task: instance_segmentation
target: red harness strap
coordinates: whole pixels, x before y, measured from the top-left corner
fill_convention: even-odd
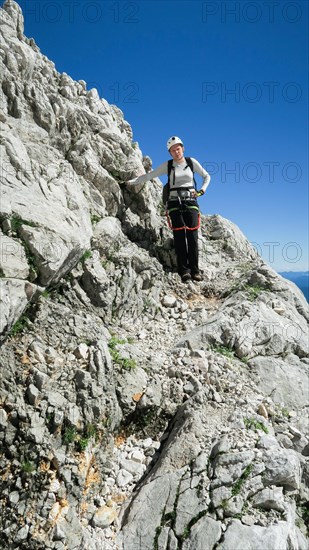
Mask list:
[[[198,230],[200,227],[200,212],[198,212],[198,223],[196,227],[190,228],[185,225],[184,225],[181,227],[174,228],[172,225],[169,215],[168,211],[166,211],[166,215],[169,228],[174,231],[182,230],[187,229],[185,230],[191,231]]]

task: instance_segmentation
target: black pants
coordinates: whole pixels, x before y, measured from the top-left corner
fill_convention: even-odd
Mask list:
[[[187,273],[196,274],[199,272],[198,261],[198,240],[199,212],[197,206],[191,200],[189,205],[183,204],[177,208],[171,203],[168,204],[168,211],[173,232],[175,249],[177,260],[178,273],[181,276]]]

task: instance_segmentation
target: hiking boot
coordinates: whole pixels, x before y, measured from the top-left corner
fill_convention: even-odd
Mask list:
[[[203,278],[201,274],[199,273],[195,273],[197,274],[193,274],[192,277],[194,281],[198,281],[199,282],[203,280]]]
[[[181,278],[182,280],[182,282],[189,282],[187,281],[191,280],[191,276],[190,273],[187,273],[183,274]]]

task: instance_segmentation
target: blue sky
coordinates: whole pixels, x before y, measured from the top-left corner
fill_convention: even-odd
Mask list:
[[[41,51],[54,62],[58,71],[67,73],[73,78],[86,80],[88,89],[95,87],[101,96],[120,107],[133,129],[134,137],[144,154],[152,158],[154,167],[167,159],[166,141],[172,135],[179,135],[185,143],[186,154],[197,158],[213,176],[206,195],[199,201],[203,214],[220,214],[236,223],[272,267],[279,271],[308,271],[308,0],[245,1],[153,0],[124,1],[94,0],[19,0],[25,19],[25,35],[34,38]]]

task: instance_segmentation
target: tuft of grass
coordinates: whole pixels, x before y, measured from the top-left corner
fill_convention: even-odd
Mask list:
[[[282,416],[286,418],[289,418],[289,410],[287,408],[283,407],[281,410]]]
[[[222,354],[223,355],[231,359],[235,359],[236,357],[234,352],[233,349],[226,346],[221,345],[223,346],[217,345],[219,346],[212,345],[214,346],[210,346],[211,351]]]
[[[20,228],[22,225],[26,225],[32,227],[37,227],[37,224],[31,221],[22,219],[19,215],[13,215],[10,220],[11,227],[12,231],[16,233]]]
[[[252,301],[256,300],[257,297],[263,292],[267,291],[268,290],[263,287],[261,287],[257,285],[256,286],[252,286],[247,284],[247,285],[244,286],[244,290],[248,295],[249,300]]]
[[[86,260],[92,257],[92,251],[88,249],[88,250],[85,251],[80,259],[80,261],[83,265],[84,264]]]
[[[80,438],[77,442],[77,446],[78,450],[83,451],[85,451],[88,445],[89,441],[89,439],[87,438]]]
[[[76,429],[73,427],[67,427],[63,435],[62,440],[66,445],[68,445],[74,442],[76,437]]]
[[[252,472],[253,466],[252,464],[249,464],[245,469],[241,476],[238,480],[233,486],[232,489],[232,496],[236,496],[240,493],[241,489],[244,484],[246,480]]]
[[[26,313],[24,313],[15,323],[12,327],[9,333],[10,336],[14,336],[23,332],[27,326],[28,322],[28,318]]]
[[[244,421],[244,423],[247,429],[253,429],[256,431],[261,430],[268,434],[269,432],[268,428],[261,422],[258,421],[252,418],[245,418]]]
[[[90,423],[85,429],[82,435],[78,434],[75,427],[71,426],[67,427],[64,432],[62,438],[62,442],[67,445],[74,443],[76,450],[81,452],[86,450],[87,447],[91,438],[94,438],[98,442],[100,433],[98,427]]]
[[[27,460],[23,462],[21,468],[22,472],[29,474],[35,471],[36,468],[34,464],[30,461]]]
[[[91,223],[94,227],[102,218],[94,214],[90,216]]]

